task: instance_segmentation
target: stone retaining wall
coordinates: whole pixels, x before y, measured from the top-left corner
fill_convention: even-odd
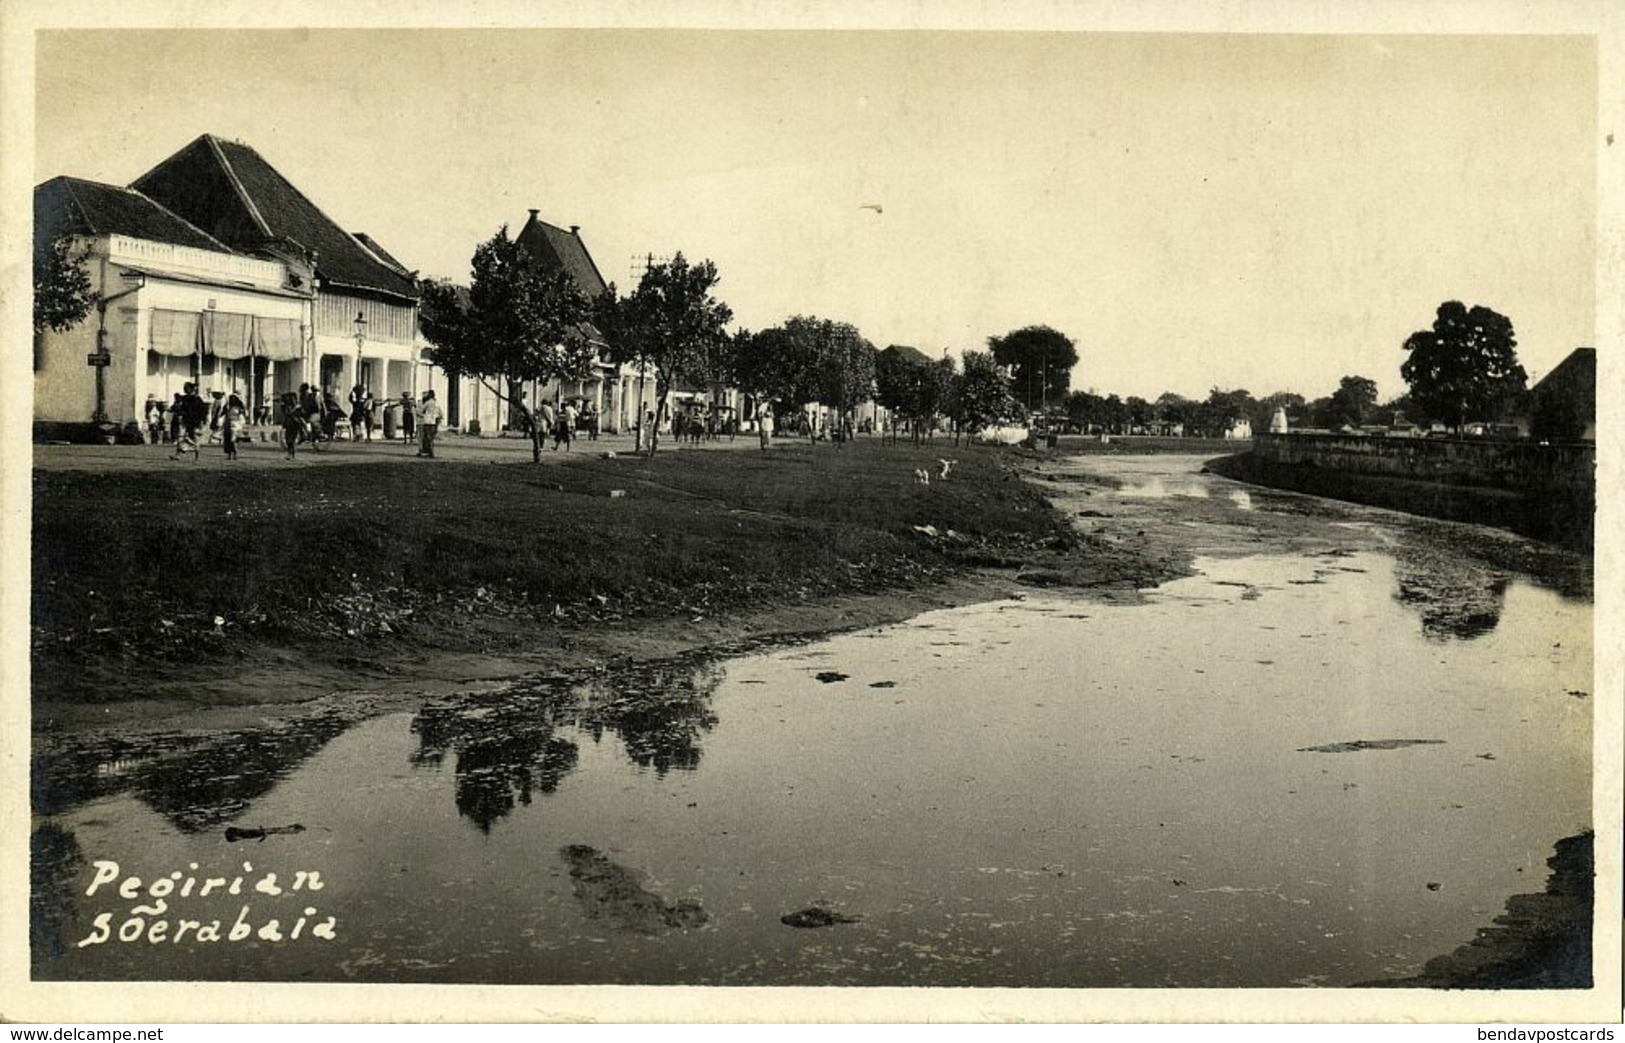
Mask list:
[[[1254,453],[1269,462],[1517,490],[1552,490],[1590,491],[1595,483],[1595,446],[1590,444],[1546,444],[1475,439],[1450,439],[1313,434],[1261,434],[1254,437]]]

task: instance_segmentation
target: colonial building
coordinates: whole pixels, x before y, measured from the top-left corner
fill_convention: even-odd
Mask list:
[[[312,319],[311,267],[298,258],[270,259],[246,256],[138,190],[59,176],[36,187],[34,194],[34,250],[49,250],[58,238],[66,238],[86,269],[100,302],[80,324],[63,333],[48,331],[36,336],[34,358],[34,420],[40,437],[74,437],[95,420],[118,428],[141,423],[148,396],[168,402],[189,382],[196,381],[204,392],[238,393],[251,408],[282,387],[296,387],[304,371],[303,339]]]
[[[310,266],[314,276],[311,322],[303,331],[304,381],[318,383],[341,396],[354,384],[364,384],[380,401],[413,390],[418,297],[414,275],[371,238],[344,230],[248,145],[204,134],[139,178],[132,186],[237,253]]]

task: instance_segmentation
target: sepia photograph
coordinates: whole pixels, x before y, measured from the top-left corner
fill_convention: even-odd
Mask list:
[[[486,7],[259,11],[228,3],[201,22],[162,5],[124,25],[25,5],[6,14],[7,309],[9,399],[6,458],[4,1016],[9,1020],[1046,1020],[1609,1020],[1619,1017],[1620,680],[1609,497],[1620,285],[1598,258],[1618,257],[1610,39],[1593,4],[1503,18],[1514,5],[1433,4],[1315,23],[1279,13],[954,8]],[[232,1005],[262,986],[301,986],[276,1013]]]

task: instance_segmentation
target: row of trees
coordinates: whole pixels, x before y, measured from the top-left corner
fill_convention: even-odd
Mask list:
[[[713,293],[721,277],[712,261],[691,264],[680,252],[671,261],[649,266],[631,294],[622,296],[613,284],[597,300],[586,299],[566,272],[537,265],[504,228],[474,251],[468,289],[435,279],[423,281],[421,308],[423,332],[435,346],[431,357],[450,374],[476,378],[523,417],[532,415],[523,390],[528,383],[581,378],[595,354],[613,363],[633,366],[654,381],[657,417],[665,418],[672,390],[736,387],[783,415],[817,402],[833,410],[838,430],[852,424],[857,407],[873,398],[924,432],[945,416],[960,430],[973,431],[1019,415],[1022,409],[996,356],[1004,352],[1016,372],[1061,389],[1077,355],[1062,335],[1039,326],[991,340],[994,352],[966,352],[961,371],[949,359],[933,362],[916,349],[898,346],[880,352],[849,323],[800,314],[766,330],[726,332],[733,311]],[[531,421],[533,457],[540,458],[542,432]],[[656,431],[650,431],[649,451],[657,449]]]
[[[1346,375],[1329,395],[1313,400],[1283,390],[1257,400],[1246,389],[1214,390],[1201,402],[1167,392],[1155,401],[1067,390],[1079,356],[1073,340],[1049,326],[1028,326],[988,339],[988,352],[965,352],[962,370],[903,345],[878,351],[849,323],[798,315],[768,330],[727,333],[733,311],[713,294],[720,276],[710,260],[691,265],[682,255],[647,269],[634,291],[623,298],[614,286],[594,301],[583,295],[567,272],[537,265],[504,228],[475,249],[467,291],[443,281],[422,281],[421,321],[438,363],[450,373],[478,378],[523,417],[532,415],[521,390],[528,383],[581,377],[595,355],[637,367],[655,381],[657,411],[663,418],[672,389],[735,386],[785,412],[819,401],[847,420],[858,405],[872,397],[917,431],[929,431],[941,417],[967,432],[1033,412],[1058,413],[1082,428],[1114,432],[1162,427],[1215,436],[1243,417],[1261,431],[1279,407],[1299,426],[1338,429],[1401,413],[1415,422],[1440,421],[1458,431],[1471,420],[1500,421],[1516,410],[1527,413],[1538,437],[1575,437],[1586,421],[1562,398],[1530,402],[1511,320],[1487,307],[1448,300],[1439,306],[1431,329],[1414,332],[1403,344],[1407,357],[1400,369],[1410,392],[1378,408],[1376,382],[1364,376]],[[80,259],[62,238],[36,246],[34,262],[34,331],[63,330],[80,322],[97,300]],[[541,434],[532,422],[533,451],[539,459]]]
[[[1500,422],[1519,412],[1530,414],[1536,437],[1574,438],[1585,425],[1568,402],[1557,398],[1530,403],[1527,393],[1527,376],[1516,356],[1516,341],[1511,320],[1488,308],[1449,300],[1439,306],[1432,328],[1412,334],[1403,345],[1408,357],[1400,368],[1409,392],[1379,406],[1376,381],[1360,375],[1345,375],[1331,394],[1312,400],[1284,390],[1256,400],[1249,391],[1213,389],[1203,402],[1166,392],[1153,403],[1137,397],[1102,396],[1080,391],[1066,395],[1060,409],[1074,425],[1111,432],[1179,427],[1189,434],[1220,436],[1234,421],[1246,418],[1255,430],[1265,430],[1277,409],[1284,410],[1295,426],[1334,429],[1395,421],[1396,415],[1415,422],[1438,421],[1459,432],[1469,421]]]

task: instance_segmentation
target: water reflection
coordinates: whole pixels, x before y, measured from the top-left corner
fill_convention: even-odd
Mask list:
[[[576,743],[558,733],[569,728],[599,743],[607,733],[618,738],[631,762],[662,777],[672,770],[692,771],[701,761],[701,737],[718,723],[709,701],[724,672],[718,663],[691,657],[598,673],[586,679],[560,676],[536,679],[492,697],[466,697],[424,706],[411,723],[419,744],[411,762],[420,767],[437,766],[454,753],[455,802],[459,812],[486,833],[517,806],[530,805],[536,793],[551,794],[580,761]]]
[[[30,947],[35,961],[59,957],[65,950],[77,920],[72,881],[85,864],[85,858],[73,833],[48,822],[38,826],[31,835],[30,888],[31,906],[30,929]]]
[[[1506,575],[1493,573],[1467,558],[1441,554],[1421,546],[1411,546],[1400,552],[1395,559],[1396,587],[1393,594],[1394,600],[1419,614],[1424,636],[1435,644],[1453,640],[1469,641],[1492,632],[1499,624],[1510,580]]]
[[[56,814],[92,799],[129,791],[184,833],[200,833],[229,822],[355,721],[355,715],[333,711],[261,729],[239,731],[212,737],[160,736],[140,741],[104,740],[37,744],[31,795],[35,812],[45,815]]]

